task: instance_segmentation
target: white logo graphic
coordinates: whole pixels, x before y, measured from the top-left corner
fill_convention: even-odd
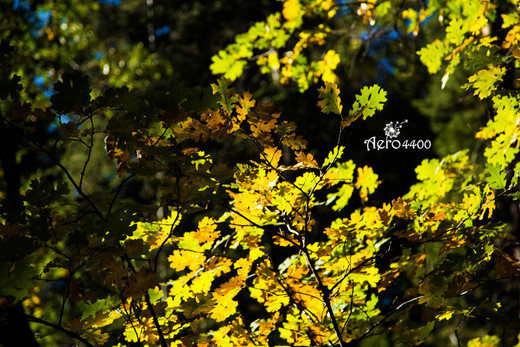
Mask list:
[[[387,123],[384,129],[386,137],[395,138],[399,135],[400,131],[401,127],[402,129],[402,124],[407,123],[408,120],[404,120],[403,122],[399,123],[400,122],[395,122],[395,126],[393,122]]]
[[[407,119],[402,122],[388,122],[384,128],[384,131],[386,136],[386,140],[381,139],[377,141],[376,136],[371,137],[363,142],[367,145],[367,151],[370,151],[372,149],[378,150],[387,149],[400,149],[401,147],[405,149],[411,148],[412,149],[427,149],[431,148],[431,140],[410,140],[406,139],[402,142],[397,139],[400,133],[402,126],[409,121]]]

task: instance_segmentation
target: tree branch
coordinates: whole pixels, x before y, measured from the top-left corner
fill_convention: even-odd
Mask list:
[[[148,292],[146,293],[145,294],[145,300],[152,316],[155,325],[159,336],[159,340],[161,341],[161,347],[168,347],[168,345],[166,341],[163,333],[159,323],[157,315],[152,305]]]

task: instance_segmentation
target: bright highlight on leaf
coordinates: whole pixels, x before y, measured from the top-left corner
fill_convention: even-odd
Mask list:
[[[364,120],[374,115],[376,111],[381,111],[386,101],[386,91],[385,91],[377,85],[374,85],[370,87],[366,86],[361,89],[361,94],[356,94],[356,99],[351,109],[347,118],[342,121],[342,126],[346,127],[356,120],[362,115]]]
[[[332,164],[341,158],[344,152],[345,148],[344,146],[336,146],[328,155],[324,162],[322,166],[324,168]]]
[[[360,190],[360,196],[363,201],[367,201],[368,195],[374,192],[378,185],[379,185],[380,181],[378,181],[378,175],[373,172],[372,168],[366,166],[357,169],[357,179],[355,185],[356,188]]]
[[[478,95],[481,100],[491,95],[494,90],[496,90],[496,84],[502,81],[502,78],[506,71],[505,67],[493,67],[493,66],[488,69],[482,70],[468,78],[469,83],[463,87],[468,87],[473,86],[475,90],[474,95]]]
[[[386,95],[388,94],[377,85],[374,85],[370,87],[366,86],[361,89],[361,94],[356,95],[356,100],[349,114],[351,116],[361,112],[363,119],[365,119],[374,115],[376,111],[382,110],[384,104],[387,100]]]

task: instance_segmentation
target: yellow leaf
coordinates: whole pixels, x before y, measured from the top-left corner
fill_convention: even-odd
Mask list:
[[[192,155],[200,151],[199,148],[195,147],[189,147],[191,148],[186,148],[182,150],[183,155],[190,156],[188,155]]]
[[[183,271],[187,267],[192,271],[198,269],[204,262],[206,257],[202,254],[190,251],[180,250],[174,250],[172,255],[168,256],[168,260],[170,264],[170,267],[177,271]]]
[[[356,188],[360,190],[360,196],[363,202],[367,200],[369,194],[373,193],[381,181],[378,181],[378,175],[374,173],[371,167],[365,166],[362,168],[358,168],[357,171],[358,176],[355,185]]]
[[[276,312],[280,310],[282,306],[287,306],[290,302],[290,297],[286,295],[278,294],[280,295],[270,295],[268,298],[265,303],[267,312]]]
[[[400,197],[399,198],[393,201],[392,202],[392,213],[393,213],[399,218],[407,219],[411,219],[413,217],[413,213],[410,209],[410,204],[405,201]]]
[[[450,320],[453,315],[454,312],[452,311],[447,311],[443,313],[436,316],[436,319],[439,321],[446,320]]]
[[[252,100],[252,94],[247,91],[243,93],[242,97],[239,98],[239,104],[236,108],[237,113],[238,123],[240,123],[245,120],[248,113],[250,109],[254,107],[256,102],[253,98]]]
[[[484,217],[487,210],[488,216],[487,218],[491,218],[491,217],[496,207],[495,202],[495,196],[494,191],[490,189],[489,185],[486,185],[484,189],[483,195],[483,199],[484,201],[482,205],[482,211],[479,217],[482,220]]]
[[[273,113],[269,114],[260,115],[257,120],[251,117],[249,119],[251,130],[254,136],[259,139],[265,140],[271,136],[270,132],[275,129],[277,124],[277,120],[281,115],[278,113]]]
[[[336,75],[333,71],[338,65],[340,61],[340,56],[333,50],[329,50],[321,61],[318,62],[319,72],[318,70],[318,75],[321,75],[324,82],[331,83],[336,83],[337,79]]]
[[[464,86],[468,86],[472,85],[475,90],[473,95],[478,95],[481,100],[491,95],[493,91],[497,89],[496,84],[500,83],[507,70],[503,67],[498,67],[490,66],[488,69],[484,69],[469,77],[468,80],[470,83]]]
[[[378,272],[377,268],[373,267],[369,267],[364,269],[363,268],[363,272],[358,272],[352,273],[349,277],[349,279],[356,283],[361,284],[365,282],[366,281],[370,286],[376,288],[377,284],[381,278],[381,276]]]
[[[264,149],[264,153],[263,154],[265,158],[273,167],[277,168],[278,166],[279,161],[282,155],[282,151],[276,147],[268,147]]]
[[[482,338],[479,337],[469,340],[467,344],[468,347],[496,347],[500,345],[500,339],[498,336],[492,335],[487,335]]]
[[[210,317],[214,319],[218,322],[223,321],[232,315],[235,314],[238,303],[233,300],[234,295],[228,295],[214,295],[214,299],[217,301],[214,307],[210,312]]]
[[[207,294],[211,288],[212,283],[215,278],[216,273],[214,272],[208,271],[204,271],[199,273],[198,273],[196,277],[192,280],[190,287],[191,290],[195,293],[202,293]]]
[[[251,260],[245,258],[241,258],[234,263],[234,268],[237,269],[237,276],[241,278],[245,281],[251,269],[252,261],[249,261]]]
[[[205,244],[201,249],[205,250],[211,248],[211,243],[220,236],[220,231],[216,230],[217,226],[216,222],[213,218],[205,216],[199,223],[198,226],[198,230],[194,233],[193,237],[201,244]]]
[[[264,255],[266,254],[259,248],[257,247],[255,248],[250,249],[249,254],[249,258],[251,262],[252,262]]]
[[[318,168],[318,164],[311,153],[305,154],[305,153],[301,151],[296,154],[296,160],[300,166],[301,166],[308,168]]]
[[[319,178],[312,172],[305,172],[295,180],[295,185],[299,187],[305,192],[310,192],[310,190],[316,187],[316,183],[318,182]]]
[[[289,0],[284,3],[282,13],[285,19],[289,21],[296,19],[300,15],[301,9],[301,5],[299,1],[300,0]]]
[[[340,93],[339,89],[336,84],[327,82],[325,82],[325,86],[318,89],[320,101],[317,104],[321,109],[323,113],[329,113],[333,112],[341,116],[342,108],[341,100],[339,95]]]

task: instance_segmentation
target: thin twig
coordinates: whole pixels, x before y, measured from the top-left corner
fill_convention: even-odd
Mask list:
[[[93,118],[92,120],[93,115],[89,115],[89,117],[91,124],[90,145],[87,145],[88,151],[87,157],[83,166],[80,177],[79,187],[82,187],[83,180],[86,172],[87,167],[91,157],[92,151],[94,144],[94,125]]]
[[[375,329],[385,321],[388,319],[400,309],[406,305],[418,300],[424,296],[419,296],[400,304],[395,310],[393,310],[385,316],[379,321],[375,324],[370,327],[366,332],[354,341],[353,345],[356,345],[367,336]]]
[[[374,257],[369,257],[371,258],[367,258],[357,265],[346,272],[330,289],[331,292],[333,292],[336,287],[340,285],[342,281],[346,279],[349,275],[363,266],[369,261],[370,261],[376,258]]]
[[[15,128],[21,132],[23,137],[24,137],[33,145],[41,151],[51,159],[63,172],[74,187],[80,196],[82,196],[92,208],[97,215],[104,220],[105,218],[101,212],[88,196],[87,196],[76,182],[70,173],[52,153],[45,149],[43,145],[30,138],[24,131],[14,124],[9,120],[2,116],[1,118],[11,126]]]
[[[121,311],[122,311],[124,317],[131,326],[133,330],[137,340],[138,342],[140,339],[140,334],[134,324],[131,318],[131,312],[128,311],[125,304],[125,300],[124,298],[120,296],[120,299],[122,303],[122,307]]]
[[[62,324],[62,320],[64,315],[66,302],[69,294],[71,281],[72,277],[71,278],[72,273],[70,267],[69,270],[69,277],[67,280],[67,281],[63,295],[62,302],[61,306],[59,319],[58,321],[58,325],[61,326]]]
[[[168,347],[168,345],[166,341],[161,327],[158,320],[157,315],[151,303],[151,301],[148,292],[146,292],[144,296],[149,310],[154,322],[154,324],[158,333],[159,339],[161,343],[161,347]],[[126,253],[123,257],[123,258],[127,263],[132,273],[137,273],[137,272],[130,259]]]
[[[125,183],[135,176],[134,172],[127,177],[124,178],[119,185],[117,191],[116,191],[108,209],[107,216],[110,215],[112,209]]]
[[[158,264],[159,256],[163,248],[163,247],[169,239],[173,236],[173,232],[178,221],[180,216],[180,213],[178,209],[175,211],[176,215],[175,219],[172,223],[168,236],[163,241],[159,247],[154,260],[154,271],[157,272],[158,268]]]
[[[79,335],[71,331],[66,329],[61,326],[55,324],[27,314],[25,314],[26,318],[30,321],[48,326],[60,331],[73,338],[83,343],[89,347],[94,347],[94,345],[90,343],[90,342]]]

